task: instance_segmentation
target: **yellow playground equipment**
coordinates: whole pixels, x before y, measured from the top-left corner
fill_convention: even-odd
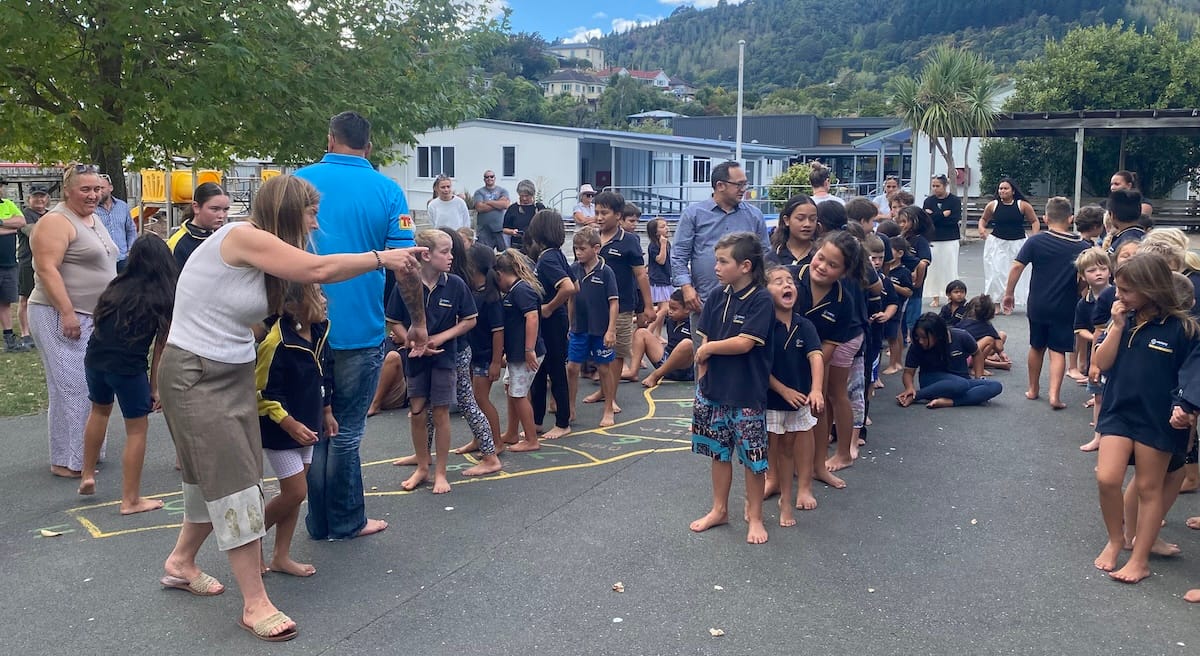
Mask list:
[[[130,211],[139,224],[152,220],[160,210],[166,209],[166,216],[159,215],[155,220],[165,220],[169,229],[174,228],[174,211],[192,202],[194,189],[202,184],[211,182],[225,187],[228,194],[248,211],[251,198],[260,183],[282,174],[282,170],[261,168],[257,180],[253,178],[227,177],[224,171],[209,169],[178,169],[167,171],[156,169],[144,169],[140,171],[140,203]]]

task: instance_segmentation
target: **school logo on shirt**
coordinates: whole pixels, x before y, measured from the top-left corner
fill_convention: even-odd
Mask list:
[[[449,308],[454,307],[450,299],[442,298],[438,300],[438,307]]]
[[[745,320],[745,314],[735,314],[732,318],[732,323],[737,324],[743,324]]]
[[[952,358],[953,357],[959,357],[963,356],[963,352],[960,350],[952,350],[950,354]]]
[[[597,284],[604,284],[604,280],[598,275],[594,275],[589,278],[589,282]]]
[[[1165,341],[1155,338],[1151,338],[1147,346],[1151,349],[1166,353],[1173,353],[1173,348]]]
[[[837,318],[832,312],[828,310],[824,310],[821,314],[821,318],[827,321],[837,323]]]
[[[611,256],[615,256],[619,257],[621,255],[621,251],[618,249],[614,248],[610,248],[607,253]]]
[[[800,349],[804,348],[804,341],[802,337],[797,337],[794,344],[795,348]]]

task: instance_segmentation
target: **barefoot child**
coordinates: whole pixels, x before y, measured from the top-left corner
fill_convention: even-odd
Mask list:
[[[491,247],[476,243],[469,248],[468,255],[474,265],[470,284],[478,313],[476,324],[468,334],[468,340],[471,350],[471,365],[472,387],[476,402],[486,418],[494,440],[497,454],[504,452],[505,444],[501,439],[498,412],[490,398],[492,385],[499,379],[503,363],[504,341],[504,320],[501,294],[492,269],[495,262],[495,252]],[[474,440],[454,451],[460,454],[469,453],[479,448],[478,440]]]
[[[882,351],[887,342],[887,326],[900,316],[904,300],[895,289],[890,277],[885,272],[886,262],[884,254],[892,250],[878,235],[870,234],[863,243],[868,253],[872,267],[881,283],[881,291],[877,294],[868,294],[869,335],[872,341],[872,356],[866,364],[872,385],[868,388],[869,396],[873,389],[884,386],[880,376],[882,372]]]
[[[792,508],[792,480],[797,462],[801,463],[795,508],[808,510],[816,508],[816,500],[812,493],[812,463],[815,446],[812,429],[817,423],[814,415],[823,411],[824,402],[822,393],[824,369],[821,353],[821,342],[812,323],[794,311],[797,294],[793,276],[785,267],[774,266],[767,270],[767,287],[773,302],[776,321],[771,342],[773,354],[767,401],[766,422],[769,440],[768,471],[767,476],[779,491],[780,526],[791,526],[795,524]]]
[[[910,341],[913,326],[921,314],[923,301],[923,287],[927,271],[932,259],[932,252],[928,237],[933,231],[932,219],[922,209],[909,204],[898,211],[896,220],[902,231],[901,235],[908,244],[908,249],[901,257],[901,262],[912,274],[911,293],[905,311],[902,335],[906,344]]]
[[[1160,530],[1164,509],[1164,490],[1169,472],[1181,470],[1188,439],[1188,422],[1181,420],[1175,394],[1182,382],[1195,381],[1194,359],[1200,349],[1200,330],[1188,313],[1165,259],[1153,253],[1137,254],[1116,269],[1116,299],[1111,308],[1112,320],[1093,356],[1093,366],[1108,374],[1097,430],[1102,434],[1097,469],[1100,505],[1109,541],[1093,564],[1119,582],[1136,583],[1149,575],[1149,556]],[[1129,561],[1118,571],[1117,559],[1125,544],[1124,517],[1121,488],[1131,456],[1134,460],[1138,504],[1137,535]],[[1185,386],[1184,398],[1191,399]]]
[[[426,428],[426,412],[432,413],[434,426],[434,444],[436,456],[433,493],[442,494],[450,491],[450,485],[446,476],[450,437],[449,407],[454,400],[456,384],[457,337],[468,333],[476,323],[477,309],[466,283],[456,275],[449,273],[453,260],[451,238],[439,229],[421,231],[416,237],[417,244],[429,249],[422,257],[420,275],[423,285],[424,302],[430,349],[420,357],[408,356],[406,370],[410,408],[412,442],[417,458],[417,470],[400,485],[406,491],[414,490],[428,479],[430,464],[430,452]],[[411,324],[410,312],[398,292],[393,292],[387,303],[386,315],[394,340],[399,343],[407,343],[407,330]]]
[[[322,436],[328,438],[336,435],[338,428],[332,412],[333,380],[332,350],[327,345],[328,323],[325,302],[318,285],[289,284],[284,297],[283,314],[267,319],[267,336],[258,344],[255,370],[260,428],[264,457],[279,480],[280,492],[264,508],[264,525],[277,527],[269,570],[307,578],[315,573],[314,565],[293,561],[290,551],[301,505],[307,497],[306,474],[312,461],[313,447]]]
[[[667,313],[667,305],[674,288],[671,281],[670,248],[670,231],[666,220],[657,216],[646,224],[646,231],[649,242],[647,249],[648,265],[648,274],[651,292],[651,299],[654,304],[656,318],[647,328],[656,335],[660,332]],[[636,362],[640,367],[640,359]]]
[[[903,377],[904,389],[896,398],[900,406],[907,407],[915,401],[924,402],[929,409],[959,406],[982,405],[1002,392],[1002,385],[995,380],[970,378],[968,358],[977,352],[977,342],[965,330],[948,327],[940,315],[929,312],[920,317],[913,331],[911,347],[907,353]],[[914,388],[914,378],[920,370],[920,391]]]
[[[901,259],[909,247],[907,240],[899,236],[889,238],[887,245],[893,253],[892,265],[887,271],[888,279],[898,296],[899,306],[896,313],[885,325],[884,331],[888,344],[889,365],[882,373],[886,375],[898,373],[903,369],[902,359],[903,347],[906,337],[901,334],[904,332],[903,323],[907,305],[913,293],[912,273],[903,263]]]
[[[615,422],[614,402],[617,382],[614,346],[616,338],[616,327],[619,305],[616,276],[600,255],[600,236],[593,228],[585,227],[574,234],[573,245],[576,262],[571,267],[571,277],[575,280],[576,292],[569,301],[570,330],[568,340],[568,377],[571,414],[574,415],[574,402],[577,392],[579,375],[583,364],[588,361],[594,362],[599,372],[605,407],[600,427],[612,426]]]
[[[685,305],[682,290],[677,289],[672,292],[667,307],[665,326],[667,337],[665,345],[659,336],[648,329],[640,329],[635,335],[633,350],[635,357],[644,354],[656,367],[641,383],[648,388],[655,387],[663,379],[674,381],[694,381],[694,349],[690,327],[689,314]]]
[[[531,395],[534,423],[540,429],[547,411],[547,387],[553,396],[555,421],[555,427],[543,435],[544,439],[558,439],[571,433],[569,412],[573,401],[566,372],[569,324],[567,303],[576,293],[576,287],[570,273],[570,266],[561,250],[565,237],[563,217],[555,210],[540,210],[532,219],[525,233],[526,250],[535,261],[534,269],[542,288],[546,291],[540,311],[540,332],[546,348],[546,354],[533,380]]]
[[[1111,285],[1110,258],[1104,250],[1094,246],[1080,254],[1076,260],[1077,275],[1086,288],[1077,305],[1074,326],[1076,345],[1082,356],[1079,365],[1085,370],[1090,368],[1091,355],[1096,335],[1092,318],[1095,311],[1096,299]],[[1085,377],[1087,391],[1092,397],[1092,426],[1095,426],[1099,412],[1099,403],[1098,396],[1103,388],[1099,383],[1093,384]],[[1079,448],[1084,451],[1095,451],[1099,446],[1099,436],[1097,432],[1088,443]]]
[[[699,380],[692,425],[692,451],[712,458],[712,507],[708,513],[690,524],[691,531],[700,532],[728,522],[728,508],[734,453],[746,469],[745,478],[746,517],[749,525],[746,542],[753,544],[765,543],[769,537],[763,523],[762,511],[768,444],[764,414],[771,363],[770,338],[775,320],[770,294],[764,288],[764,267],[762,246],[757,235],[742,232],[726,235],[717,243],[715,273],[722,286],[712,292],[704,303],[697,330],[703,341],[696,354]]]
[[[529,395],[533,379],[545,353],[544,344],[540,332],[540,310],[543,291],[527,257],[515,249],[509,249],[497,255],[494,270],[499,287],[504,293],[502,301],[504,324],[503,348],[506,364],[504,383],[507,397],[508,422],[505,438],[518,440],[509,449],[514,452],[534,451],[540,448]],[[518,429],[523,431],[518,438]]]
[[[1098,422],[1098,410],[1102,407],[1104,386],[1106,378],[1095,364],[1095,352],[1111,319],[1111,308],[1116,299],[1116,286],[1110,284],[1096,296],[1092,312],[1093,340],[1091,363],[1088,370],[1088,389],[1093,395],[1095,412],[1094,417]],[[1140,245],[1140,240],[1131,239],[1124,242],[1111,257],[1110,271],[1113,271],[1135,255]],[[1090,452],[1098,450],[1100,443],[1100,434],[1095,431],[1092,441],[1080,447],[1081,451]]]
[[[1076,324],[1075,328],[1076,334],[1075,350],[1068,356],[1066,376],[1081,384],[1087,384],[1087,363],[1090,359],[1091,344],[1086,342],[1080,334],[1081,326],[1091,333],[1090,315],[1084,316],[1080,315],[1081,308],[1077,307]],[[1104,210],[1097,206],[1091,205],[1078,209],[1074,222],[1076,230],[1090,249],[1096,246],[1096,241],[1103,229]],[[1087,309],[1090,311],[1094,305],[1094,296]],[[1086,284],[1084,282],[1085,290],[1082,295],[1087,297]],[[1080,280],[1084,278],[1081,273]]]
[[[615,346],[618,375],[627,374],[622,370],[631,359],[632,335],[637,326],[637,296],[641,297],[643,306],[642,318],[647,324],[653,321],[653,306],[643,250],[637,232],[627,232],[621,225],[622,216],[640,212],[636,207],[626,203],[622,196],[612,191],[603,191],[595,197],[596,218],[602,244],[600,254],[616,276],[620,311],[616,326],[617,333]],[[585,398],[584,402],[592,403],[601,401],[601,392],[596,392]],[[619,412],[619,407],[614,398],[614,406]],[[631,376],[636,379],[636,372]]]
[[[964,318],[966,310],[967,287],[965,283],[960,280],[952,280],[947,286],[945,291],[948,302],[941,309],[939,313],[948,326],[954,327]]]
[[[112,280],[99,298],[93,315],[94,329],[86,350],[84,362],[88,397],[92,404],[84,432],[84,455],[79,494],[90,495],[95,492],[95,472],[114,400],[119,401],[125,422],[126,440],[122,458],[122,487],[120,513],[125,515],[163,508],[163,501],[140,497],[140,482],[145,453],[149,413],[158,408],[157,372],[173,311],[177,269],[174,257],[164,241],[155,235],[145,235],[136,240],[130,250],[125,269]],[[146,370],[147,356],[153,342],[154,348],[149,378]]]
[[[1032,266],[1027,312],[1030,336],[1030,348],[1027,359],[1029,385],[1025,395],[1028,400],[1038,400],[1040,392],[1040,378],[1046,351],[1050,350],[1049,405],[1057,411],[1066,407],[1061,398],[1061,388],[1066,368],[1066,354],[1074,348],[1073,320],[1075,307],[1079,298],[1075,260],[1088,247],[1081,237],[1071,232],[1072,213],[1070,201],[1060,196],[1047,200],[1045,218],[1048,228],[1029,237],[1018,253],[1009,273],[1002,305],[1004,313],[1011,313],[1015,303],[1015,288],[1025,267]]]
[[[956,327],[970,334],[976,341],[978,350],[971,363],[973,374],[976,378],[991,375],[985,367],[1007,370],[1011,369],[1011,363],[1004,351],[1007,337],[1006,333],[997,330],[991,323],[995,315],[995,306],[990,296],[986,294],[982,294],[967,302],[965,316]]]

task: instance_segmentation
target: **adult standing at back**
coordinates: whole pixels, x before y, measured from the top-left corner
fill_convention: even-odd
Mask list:
[[[1110,177],[1110,193],[1121,189],[1134,190],[1140,191],[1136,173],[1126,170],[1119,170]],[[1140,205],[1141,212],[1148,220],[1152,219],[1153,209],[1152,205],[1143,198],[1143,200]],[[1143,227],[1149,229],[1154,224],[1150,223]]]
[[[961,199],[949,191],[947,175],[939,174],[931,178],[931,193],[924,201],[922,210],[930,217],[934,227],[934,232],[930,239],[933,258],[929,268],[926,286],[934,292],[931,307],[938,307],[941,291],[953,280],[958,278],[958,268],[960,241],[960,222],[962,215]]]
[[[34,272],[30,236],[34,227],[39,219],[48,212],[49,194],[45,187],[34,187],[27,202],[27,206],[23,211],[25,222],[17,236],[18,284],[19,305],[18,314],[22,343],[28,349],[35,349],[28,318],[28,299],[34,288]]]
[[[6,352],[20,352],[28,349],[13,332],[11,305],[18,302],[18,284],[17,235],[25,225],[24,213],[16,203],[4,197],[4,188],[7,182],[0,178],[0,324],[3,328],[4,344]]]
[[[871,199],[878,209],[877,219],[882,220],[891,218],[890,196],[900,190],[900,186],[899,179],[895,176],[887,176],[884,181],[883,192]]]
[[[100,295],[116,275],[117,248],[95,211],[104,187],[94,165],[73,164],[67,166],[63,180],[63,202],[42,217],[30,238],[35,271],[35,287],[29,299],[28,312],[32,333],[43,361],[48,391],[48,422],[51,474],[78,479],[83,465],[83,431],[90,409],[85,378],[84,355],[93,329],[92,314]]]
[[[996,199],[988,203],[979,222],[979,234],[984,240],[984,292],[996,302],[1002,301],[1009,269],[1026,241],[1025,223],[1029,223],[1034,234],[1040,230],[1040,222],[1032,205],[1025,200],[1016,184],[1011,178],[1002,177],[998,183]],[[1024,306],[1029,293],[1029,274],[1022,274],[1015,291],[1015,304]]]
[[[471,224],[469,211],[465,201],[453,193],[453,181],[449,176],[439,175],[434,179],[433,190],[435,195],[427,206],[426,210],[430,223],[436,228],[449,228],[456,231],[464,227],[469,228]]]
[[[510,204],[509,192],[496,184],[496,174],[491,170],[486,170],[484,174],[484,186],[475,191],[473,197],[473,206],[477,213],[477,241],[492,247],[497,250],[503,250],[507,247],[502,231],[505,212]]]
[[[844,206],[845,202],[843,199],[830,193],[831,185],[831,170],[819,162],[815,161],[810,164],[810,174],[809,179],[813,192],[811,198],[818,205],[826,201],[834,201]]]
[[[129,249],[138,236],[136,227],[133,221],[128,203],[124,200],[112,196],[113,187],[110,176],[106,174],[100,174],[103,187],[100,201],[95,210],[95,214],[102,220],[118,250],[117,263],[117,273],[123,270]]]
[[[385,274],[381,269],[342,282],[323,285],[330,324],[328,342],[334,353],[334,393],[331,408],[340,429],[335,437],[317,442],[308,476],[309,501],[306,528],[313,539],[345,539],[379,532],[388,527],[386,521],[366,519],[359,450],[369,405],[375,391],[383,358]],[[295,175],[311,182],[322,196],[320,226],[311,237],[317,255],[415,247],[413,228],[406,197],[397,183],[376,171],[367,159],[371,149],[369,121],[355,112],[343,112],[330,119],[327,153],[320,162],[298,170]],[[412,348],[424,349],[427,339],[420,282],[413,271],[396,278],[415,324],[408,334]]]
[[[691,314],[693,342],[699,342],[697,327],[704,299],[719,286],[714,269],[716,263],[715,246],[723,235],[736,232],[748,232],[758,235],[765,249],[769,243],[768,232],[762,213],[758,209],[742,200],[749,181],[740,164],[734,161],[726,161],[714,167],[711,173],[712,195],[710,199],[694,203],[684,210],[678,223],[670,257],[673,284],[682,290],[685,305]]]

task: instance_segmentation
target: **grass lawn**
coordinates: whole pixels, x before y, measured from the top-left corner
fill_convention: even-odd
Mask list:
[[[0,350],[0,417],[34,414],[45,410],[47,403],[47,394],[40,354],[36,350],[20,353],[8,353]]]

